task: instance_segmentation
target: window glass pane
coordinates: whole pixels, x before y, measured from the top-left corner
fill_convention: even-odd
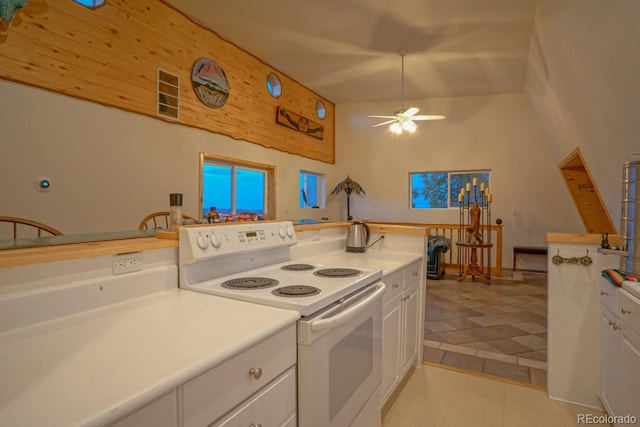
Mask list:
[[[231,211],[231,184],[232,168],[229,166],[210,164],[203,164],[203,208],[202,217],[205,218],[211,207],[215,206],[218,213],[229,214]]]
[[[414,173],[410,174],[411,188],[411,208],[447,208],[448,204],[447,198],[448,190],[447,179],[449,175],[445,172],[426,172],[422,173]]]
[[[318,178],[316,175],[312,175],[308,174],[307,177],[306,184],[307,202],[307,206],[313,207],[318,206]]]
[[[458,195],[460,192],[461,188],[466,188],[467,183],[471,183],[471,191],[473,196],[473,179],[477,178],[476,195],[480,197],[480,188],[483,183],[485,187],[489,187],[489,171],[457,172],[444,171],[442,172],[420,172],[410,173],[411,208],[448,208],[459,207]]]
[[[300,170],[299,179],[299,205],[300,209],[305,207],[307,202],[307,198],[305,186],[305,172],[301,171]]]
[[[264,216],[265,212],[265,191],[266,173],[261,171],[238,168],[236,170],[236,212],[251,212]]]
[[[476,195],[479,197],[481,183],[485,183],[485,187],[489,187],[489,172],[468,172],[464,173],[450,173],[450,195],[451,199],[450,207],[459,207],[460,203],[458,200],[458,195],[463,187],[466,188],[466,183],[473,183],[473,178],[477,178]],[[472,198],[473,194],[474,189],[471,185]]]
[[[324,175],[316,173],[304,171],[300,171],[300,195],[299,204],[300,208],[324,208],[324,202],[323,204],[325,183]]]

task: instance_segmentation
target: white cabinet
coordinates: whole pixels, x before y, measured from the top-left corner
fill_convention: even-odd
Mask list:
[[[136,427],[143,426],[166,427],[175,427],[178,425],[177,404],[177,398],[175,388],[171,392],[157,399],[151,403],[139,409],[122,419],[110,425],[110,427]]]
[[[633,416],[640,421],[640,300],[631,295],[626,290],[618,290],[617,301],[617,312],[621,323],[619,332],[621,333],[619,363],[620,390],[617,396],[619,402],[617,415],[623,416],[628,415]]]
[[[296,403],[295,396],[291,397],[291,390],[295,391],[296,385],[296,370],[292,367],[283,374],[250,398],[237,407],[224,417],[210,426],[215,427],[246,426],[280,426],[287,425],[293,417],[295,421],[296,411]]]
[[[615,406],[617,402],[616,389],[618,376],[617,369],[618,368],[615,358],[617,357],[616,350],[619,346],[619,326],[615,323],[617,318],[613,313],[615,309],[615,296],[617,292],[615,288],[607,282],[603,280],[600,291],[601,297],[601,344],[602,348],[601,361],[601,400],[607,412],[611,414],[619,412]]]
[[[395,272],[383,277],[383,281],[387,287],[383,300],[383,375],[381,385],[379,389],[380,402],[383,406],[392,394],[406,373],[415,362],[419,346],[419,302],[422,261],[417,261]]]
[[[296,353],[296,330],[294,325],[278,334],[256,345],[252,348],[203,373],[182,386],[182,410],[184,427],[195,427],[212,425],[237,425],[237,420],[248,421],[245,425],[284,425],[296,412],[296,388],[295,375]]]
[[[160,398],[112,424],[111,427],[127,427],[150,426],[158,427],[233,426],[270,426],[293,427],[297,425],[296,398],[296,326],[295,324],[192,379]],[[181,423],[177,414],[181,413]]]
[[[607,412],[611,415],[617,417],[633,416],[640,420],[640,301],[623,289],[615,288],[603,279],[601,283],[602,322],[601,329],[602,359],[601,380],[601,398]],[[620,426],[622,423],[613,423]]]

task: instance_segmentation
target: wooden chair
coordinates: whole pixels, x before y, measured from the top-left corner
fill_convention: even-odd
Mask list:
[[[139,230],[152,229],[169,229],[169,211],[158,211],[160,212],[155,212],[148,215],[141,221],[138,228]],[[190,219],[195,221],[195,218],[183,214],[183,219]]]
[[[37,237],[42,237],[42,234],[49,235],[63,235],[63,233],[56,229],[36,221],[23,218],[3,216],[0,216],[0,222],[12,223],[13,239],[18,239],[18,230],[29,230],[31,233],[27,233],[29,237],[33,237],[33,232],[37,232]],[[23,232],[20,237],[25,237]]]

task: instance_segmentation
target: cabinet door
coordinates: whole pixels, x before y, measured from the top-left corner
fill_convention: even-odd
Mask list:
[[[383,337],[382,352],[383,368],[382,381],[380,387],[380,400],[382,406],[392,393],[400,379],[401,333],[401,327],[402,323],[400,297],[400,295],[383,306]]]
[[[418,349],[418,338],[417,334],[418,328],[418,286],[415,284],[406,290],[403,297],[403,338],[404,344],[403,352],[402,373],[404,374],[415,361]]]
[[[615,389],[617,381],[615,373],[617,363],[616,358],[619,351],[619,344],[617,338],[618,333],[613,328],[613,323],[617,319],[609,312],[603,306],[601,320],[601,398],[606,410],[612,415],[618,414],[615,402],[616,402]]]
[[[620,402],[615,415],[625,416],[630,415],[640,419],[640,337],[630,330],[628,326],[623,324],[620,355],[621,360],[619,364],[620,370],[620,379],[616,386],[620,388],[617,397]]]

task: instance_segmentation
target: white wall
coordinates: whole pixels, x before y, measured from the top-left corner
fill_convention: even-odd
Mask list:
[[[355,218],[367,218],[379,220],[443,223],[458,223],[458,209],[410,209],[409,172],[424,171],[488,169],[491,173],[491,189],[493,194],[492,219],[502,218],[504,230],[503,265],[510,268],[512,246],[516,244],[545,245],[545,233],[549,231],[584,232],[580,218],[570,198],[546,138],[536,120],[525,95],[521,93],[492,96],[484,96],[405,101],[405,105],[418,107],[425,114],[445,114],[446,120],[419,123],[415,134],[392,135],[386,126],[371,128],[377,119],[366,118],[368,114],[386,115],[398,108],[397,103],[341,104],[336,107],[337,168],[361,184],[367,192],[366,197],[352,196],[352,213]]]
[[[198,204],[198,152],[204,151],[277,165],[277,205],[279,218],[323,217],[346,218],[346,195],[329,196],[326,210],[299,210],[296,178],[300,168],[327,174],[328,192],[348,174],[365,187],[366,197],[352,196],[352,214],[357,218],[398,221],[457,222],[457,210],[409,210],[408,172],[421,170],[492,169],[493,217],[504,219],[504,265],[510,267],[513,244],[544,244],[545,231],[584,232],[584,228],[556,165],[575,147],[580,147],[615,225],[619,224],[621,167],[631,151],[639,151],[640,112],[640,51],[634,45],[640,38],[640,2],[629,0],[610,2],[595,0],[539,0],[525,93],[406,101],[427,113],[446,114],[444,121],[420,123],[416,135],[393,136],[384,127],[370,128],[375,121],[366,117],[370,114],[389,114],[399,107],[398,103],[343,104],[336,107],[336,166],[280,152],[208,132],[177,125],[1,80],[0,99],[4,100],[0,154],[0,214],[28,217],[48,223],[68,234],[100,230],[109,231],[135,228],[146,213],[167,208],[169,192],[185,193],[185,213],[194,215]],[[38,174],[52,177],[53,189],[47,194],[34,191]]]
[[[533,109],[548,136],[552,159],[557,165],[575,146],[580,148],[616,228],[620,226],[621,179],[623,162],[630,160],[629,152],[640,152],[640,85],[638,81],[640,74],[640,50],[637,46],[640,35],[640,3],[636,0],[618,0],[611,2],[596,0],[538,0],[525,90],[532,103]]]
[[[184,213],[197,216],[199,193],[199,152],[206,152],[270,164],[277,166],[277,217],[286,219],[336,217],[339,205],[337,200],[330,199],[326,209],[298,209],[298,174],[301,169],[327,174],[328,182],[338,181],[339,176],[332,165],[281,152],[209,132],[163,121],[0,79],[0,98],[3,102],[0,143],[0,215],[24,217],[46,223],[67,234],[136,229],[143,216],[155,211],[168,210],[170,192],[184,193]],[[42,175],[49,176],[53,184],[49,193],[36,192],[36,178]]]
[[[348,174],[364,186],[367,196],[352,196],[352,213],[355,217],[379,220],[454,223],[458,221],[458,210],[413,210],[409,208],[408,175],[409,171],[487,169],[492,170],[493,219],[502,218],[504,222],[504,267],[511,263],[511,247],[515,244],[543,244],[546,231],[582,232],[581,222],[570,200],[545,137],[536,123],[524,94],[409,101],[425,112],[444,113],[447,120],[421,123],[415,135],[390,135],[386,126],[374,128],[367,114],[385,114],[397,108],[396,103],[346,104],[336,106],[336,165],[330,165],[208,132],[162,121],[0,79],[0,97],[11,100],[11,108],[5,110],[2,121],[4,133],[0,150],[0,212],[4,215],[27,217],[52,225],[67,234],[134,229],[146,213],[167,209],[169,192],[183,192],[185,199],[185,213],[195,215],[198,204],[198,153],[203,151],[277,165],[277,210],[279,218],[327,217],[340,220],[346,219],[346,195],[329,196],[326,210],[298,209],[298,171],[303,169],[327,174],[327,193]],[[50,193],[37,192],[35,185],[37,175],[51,176],[53,185]]]

